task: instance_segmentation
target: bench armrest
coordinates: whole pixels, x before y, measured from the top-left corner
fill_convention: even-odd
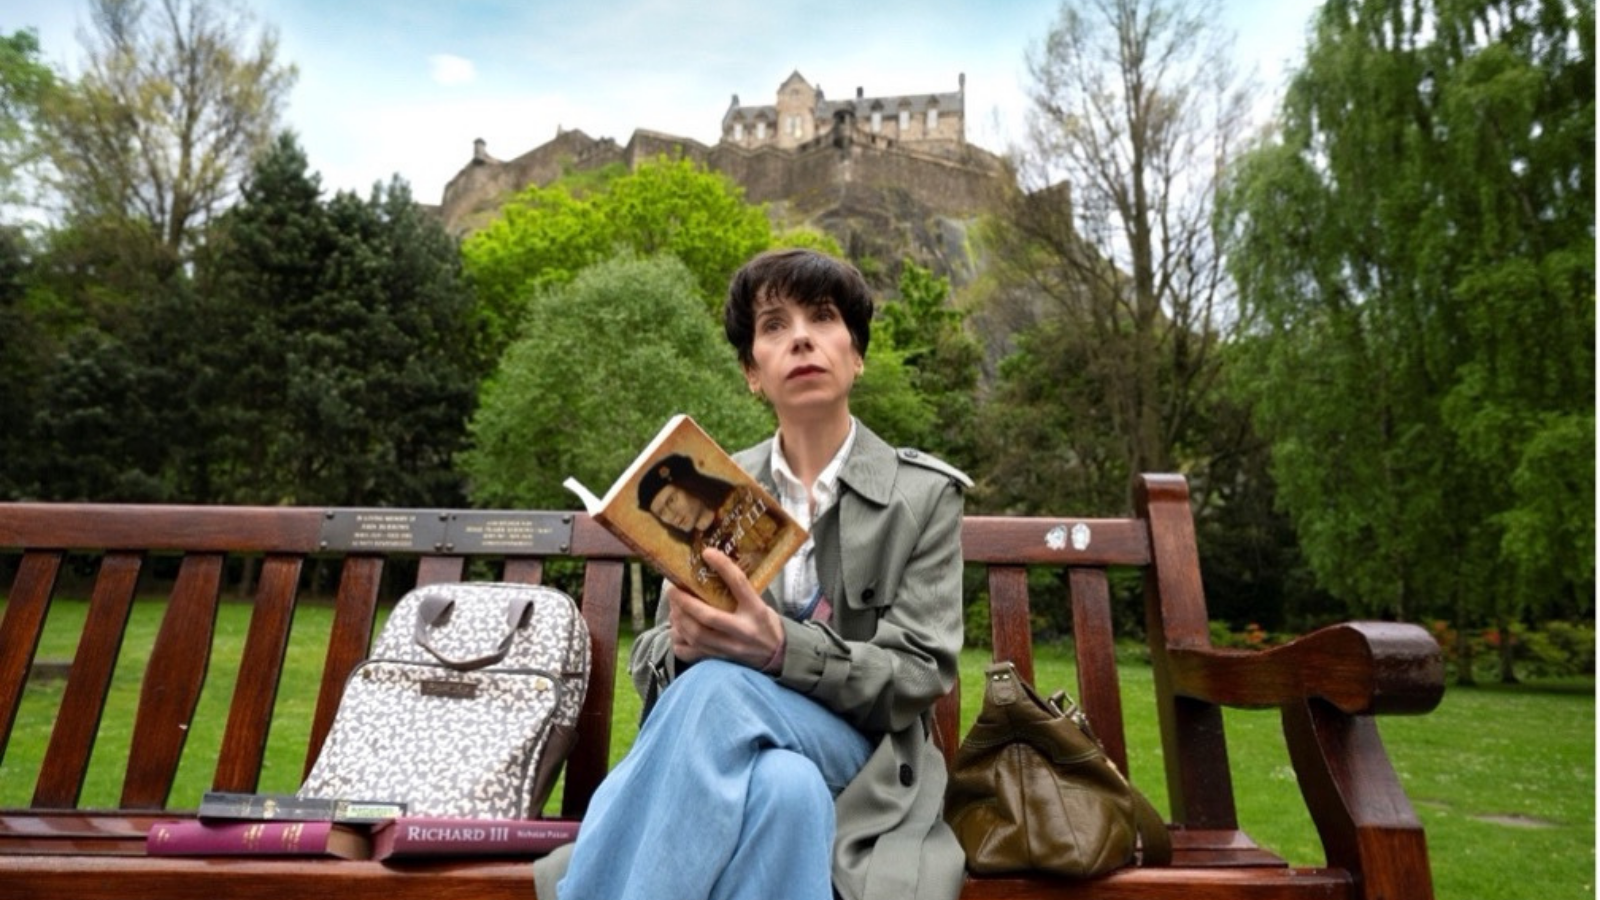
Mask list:
[[[1444,671],[1439,645],[1422,627],[1409,624],[1360,621],[1329,626],[1269,650],[1253,651],[1198,647],[1171,647],[1167,648],[1174,693],[1223,706],[1254,708],[1280,707],[1312,698],[1321,698],[1347,714],[1422,714],[1436,708],[1444,693]]]

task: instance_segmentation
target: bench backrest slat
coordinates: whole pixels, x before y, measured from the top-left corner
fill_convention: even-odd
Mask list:
[[[349,674],[368,655],[375,622],[384,562],[382,557],[353,555],[345,559],[338,585],[335,612],[302,776],[308,775],[329,733]]]
[[[142,684],[120,804],[123,809],[163,809],[174,780],[207,673],[221,588],[223,556],[217,552],[190,554],[183,559],[154,643]]]
[[[270,725],[289,642],[303,560],[301,556],[274,554],[263,559],[254,596],[254,606],[235,684],[214,781],[217,790],[252,793],[257,788],[264,759]]]
[[[1129,770],[1124,730],[1119,676],[1117,672],[1111,598],[1106,569],[1095,567],[1074,566],[1068,570],[1069,601],[1071,605],[1079,694],[1076,698],[1108,756],[1126,776]]]
[[[1034,682],[1031,627],[1027,575],[1027,568],[1015,565],[991,565],[988,576],[993,657],[996,661],[1010,661],[1015,665],[1020,676],[1030,683]]]
[[[57,718],[36,785],[33,805],[41,807],[71,808],[77,804],[108,695],[142,565],[142,555],[118,551],[104,556],[92,591],[87,617],[61,702],[61,713]]]
[[[42,634],[54,587],[64,554],[53,549],[23,553],[9,596],[6,614],[0,622],[0,647],[8,648],[9,652],[0,654],[0,747],[8,746],[22,697]]]
[[[419,560],[417,586],[453,583],[461,582],[465,569],[465,558],[458,556],[424,556]]]
[[[0,547],[201,552],[311,552],[317,549],[325,512],[312,507],[252,507],[91,504],[15,503],[0,521]]]
[[[563,796],[563,816],[579,819],[587,808],[589,799],[608,770],[616,667],[618,654],[617,640],[606,637],[618,635],[625,562],[619,559],[592,559],[586,564],[580,601],[581,611],[591,638],[590,682],[579,717],[577,747],[600,748],[597,752],[575,753],[566,768],[566,786]]]
[[[506,560],[502,572],[502,578],[508,582],[535,585],[542,584],[543,568],[542,560],[535,558],[523,558],[519,557]]]

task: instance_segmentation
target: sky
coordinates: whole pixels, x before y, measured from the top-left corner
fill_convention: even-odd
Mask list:
[[[954,92],[965,74],[968,141],[998,153],[1021,136],[1026,105],[1026,54],[1037,49],[1058,17],[1061,0],[808,0],[804,3],[743,0],[239,0],[261,25],[277,30],[280,61],[295,64],[299,73],[284,116],[326,189],[365,193],[396,175],[408,181],[418,202],[438,203],[449,180],[471,160],[474,140],[482,138],[493,157],[513,159],[571,128],[624,145],[637,128],[713,143],[735,94],[743,105],[771,104],[779,84],[796,71],[834,100],[854,95],[859,86],[868,97]],[[1240,68],[1251,69],[1269,97],[1280,94],[1284,75],[1301,57],[1308,24],[1320,0],[1211,0],[1224,29],[1235,36]],[[84,53],[77,34],[89,23],[87,0],[0,0],[0,33],[31,27],[39,34],[44,60],[72,74],[80,71]]]

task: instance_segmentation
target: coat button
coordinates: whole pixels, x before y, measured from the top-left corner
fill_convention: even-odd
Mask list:
[[[914,779],[914,775],[912,767],[908,764],[902,764],[899,768],[899,780],[902,786],[908,787],[912,786]]]
[[[866,602],[872,601],[875,596],[875,590],[869,587],[863,590],[861,596],[862,600]]]

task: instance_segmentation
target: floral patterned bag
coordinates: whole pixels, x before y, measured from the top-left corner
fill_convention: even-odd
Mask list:
[[[588,677],[590,648],[586,625],[570,596],[546,586],[480,582],[422,586],[401,597],[366,660],[358,665],[347,682],[330,733],[298,795],[406,803],[406,815],[536,819],[573,744]]]

